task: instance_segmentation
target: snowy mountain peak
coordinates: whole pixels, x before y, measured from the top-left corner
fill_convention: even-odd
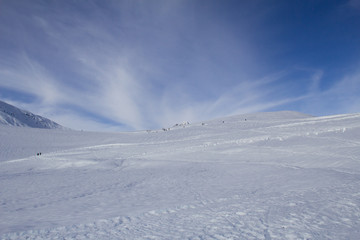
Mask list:
[[[2,101],[0,101],[0,125],[14,126],[27,127],[35,128],[54,129],[65,129],[65,128],[57,123],[38,115],[36,115],[28,111],[22,110],[18,108],[6,103]]]

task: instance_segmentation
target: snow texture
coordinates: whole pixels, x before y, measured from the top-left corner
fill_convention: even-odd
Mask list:
[[[360,233],[360,114],[315,117],[293,112],[275,112],[243,115],[174,127],[167,131],[159,130],[128,133],[95,133],[72,131],[6,127],[0,127],[0,239],[267,239],[359,239]],[[42,152],[42,156],[36,156],[36,152]]]
[[[48,119],[24,110],[22,110],[13,106],[2,101],[0,101],[0,125],[14,126],[27,127],[35,128],[54,129],[65,129],[64,127]]]

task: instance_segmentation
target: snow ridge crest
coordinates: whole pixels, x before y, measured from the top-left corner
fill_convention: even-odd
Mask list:
[[[20,109],[16,107],[6,103],[0,100],[0,125],[14,126],[23,127],[37,128],[50,129],[66,129],[59,124],[44,117],[37,115],[25,110]]]

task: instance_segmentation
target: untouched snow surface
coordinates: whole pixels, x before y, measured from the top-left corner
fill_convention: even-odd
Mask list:
[[[360,114],[313,117],[291,112],[278,112],[244,115],[187,125],[179,125],[167,131],[151,131],[115,134],[5,127],[0,128],[0,239],[359,239],[360,233]],[[36,152],[42,152],[42,156],[36,156]]]
[[[33,128],[56,129],[65,129],[65,128],[57,123],[50,120],[41,116],[33,114],[33,113],[23,110],[6,103],[2,101],[0,101],[0,125],[13,126],[29,127]]]

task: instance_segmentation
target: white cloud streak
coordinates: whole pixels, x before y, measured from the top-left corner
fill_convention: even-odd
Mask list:
[[[252,66],[246,65],[247,59],[252,58],[249,45],[236,42],[230,30],[222,29],[219,22],[215,30],[205,29],[203,39],[196,39],[196,29],[189,24],[197,17],[194,12],[186,12],[187,19],[178,16],[192,8],[184,8],[180,2],[165,1],[161,4],[137,4],[132,1],[114,2],[111,10],[105,9],[97,3],[90,1],[87,7],[75,5],[73,10],[71,4],[61,5],[59,9],[50,4],[51,11],[47,12],[49,6],[40,0],[39,11],[32,9],[33,13],[28,16],[12,16],[26,22],[28,29],[24,34],[33,36],[29,41],[41,52],[37,55],[26,47],[8,57],[10,63],[0,62],[0,87],[11,89],[34,95],[37,100],[25,106],[29,109],[53,119],[61,124],[78,129],[101,130],[144,129],[170,126],[177,122],[190,121],[199,121],[226,115],[267,110],[304,100],[303,109],[312,109],[309,103],[311,99],[316,99],[320,104],[322,97],[339,96],[347,91],[349,83],[355,89],[358,82],[358,75],[347,77],[326,92],[321,92],[319,86],[325,73],[321,70],[289,70],[270,75],[258,80],[257,77],[236,76],[226,73],[226,68],[233,63],[224,64],[222,60],[233,51],[244,54],[239,60],[238,72]],[[281,83],[282,79],[287,78],[292,71],[305,71],[310,80],[304,93],[297,93],[289,97]],[[187,48],[182,48],[182,41],[192,42]],[[37,44],[33,31],[42,36]],[[178,53],[183,50],[187,53],[178,58]],[[222,81],[227,83],[229,87],[222,87]],[[357,109],[358,103],[349,109]],[[163,22],[169,19],[174,20],[170,23]],[[213,82],[214,77],[223,78]],[[114,126],[117,122],[121,127]],[[52,65],[45,60],[51,60]],[[186,32],[185,36],[180,34]]]

